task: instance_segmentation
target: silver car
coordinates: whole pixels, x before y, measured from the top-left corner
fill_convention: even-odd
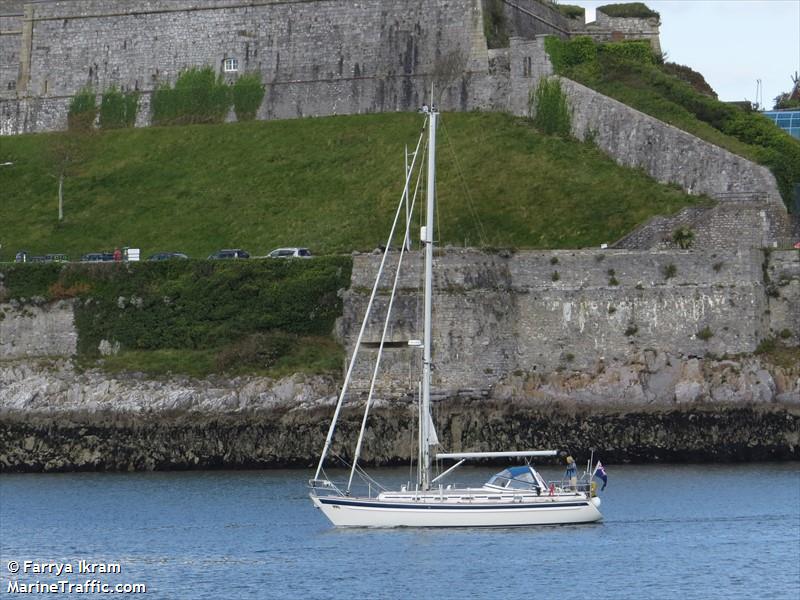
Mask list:
[[[306,248],[279,248],[272,251],[268,254],[268,258],[312,258],[311,252]]]

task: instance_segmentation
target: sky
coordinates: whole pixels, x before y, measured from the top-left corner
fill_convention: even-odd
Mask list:
[[[666,52],[668,61],[689,66],[702,74],[723,101],[749,100],[758,103],[763,97],[762,107],[772,109],[775,96],[792,89],[791,76],[800,70],[800,0],[643,0],[646,5],[661,14],[660,36],[662,51]],[[596,7],[627,0],[558,0],[562,4],[578,5],[586,8],[587,21],[593,21]],[[761,80],[761,91],[756,98],[757,80]]]

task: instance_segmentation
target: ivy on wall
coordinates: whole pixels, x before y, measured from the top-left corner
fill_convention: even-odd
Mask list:
[[[212,67],[198,68],[194,67],[182,72],[173,87],[168,84],[163,84],[154,90],[151,101],[152,120],[154,125],[180,125],[204,123],[218,123],[223,122],[232,104],[231,90],[221,77],[216,76]]]
[[[128,127],[133,127],[135,123],[138,110],[139,96],[138,92],[132,92],[124,93],[115,87],[113,87],[103,93],[101,101],[99,113],[100,115],[99,122],[101,129],[112,129]]]
[[[232,90],[234,110],[238,121],[250,121],[255,119],[257,112],[263,101],[265,94],[265,88],[258,73],[251,73],[239,77],[233,86]]]
[[[96,356],[101,339],[117,342],[126,350],[191,349],[220,347],[257,333],[280,332],[288,336],[307,335],[329,336],[343,305],[337,291],[349,286],[352,261],[349,257],[317,257],[312,260],[186,261],[98,264],[11,264],[2,266],[4,299],[41,298],[46,301],[76,297],[75,322],[78,333],[78,353],[84,356]]]
[[[68,110],[68,130],[87,130],[93,127],[97,114],[96,95],[92,88],[88,87],[84,87],[71,99]]]

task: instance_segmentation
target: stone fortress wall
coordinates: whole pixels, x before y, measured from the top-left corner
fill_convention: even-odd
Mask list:
[[[796,347],[800,342],[800,251],[690,251],[570,250],[491,253],[449,249],[441,251],[435,274],[434,384],[438,397],[505,398],[516,397],[543,401],[562,400],[633,404],[704,400],[800,403],[800,365],[792,369],[769,369],[752,354],[764,340],[775,338]],[[0,304],[0,371],[6,362],[8,378],[21,383],[27,376],[8,373],[38,359],[53,360],[75,356],[77,344],[73,302],[63,301],[48,305],[31,299]],[[415,389],[421,350],[407,346],[407,340],[419,338],[422,313],[421,258],[416,251],[407,257],[377,386],[379,398],[404,398]],[[336,332],[349,354],[353,349],[380,256],[356,254],[350,287],[343,292],[343,313]],[[354,389],[361,394],[368,388],[397,255],[391,251],[376,310],[368,326],[360,360],[354,373]],[[0,399],[4,382],[0,373]]]
[[[113,86],[143,92],[138,125],[148,124],[149,94],[159,83],[172,82],[184,68],[209,65],[231,80],[244,72],[258,71],[267,85],[267,96],[258,116],[263,119],[416,109],[434,84],[441,108],[448,110],[508,110],[509,54],[488,49],[484,30],[484,0],[366,0],[360,3],[341,0],[116,0],[13,0],[0,8],[0,134],[64,129],[69,98],[86,85],[100,92]],[[527,41],[548,33],[567,37],[573,27],[585,27],[538,0],[503,0],[509,36]],[[603,25],[591,24],[597,38],[637,37],[636,24],[603,16]],[[238,72],[223,74],[223,61],[232,58],[238,60]],[[644,26],[640,37],[657,40],[658,26]]]
[[[634,364],[647,352],[679,360],[754,353],[760,342],[788,330],[794,338],[785,341],[797,344],[800,289],[800,252],[790,250],[765,253],[761,251],[661,251],[589,250],[527,251],[502,255],[450,249],[442,252],[435,282],[436,329],[434,333],[435,386],[449,395],[485,393],[514,374],[543,376],[564,370],[594,375],[609,367]],[[404,341],[418,337],[423,305],[416,292],[422,279],[420,258],[412,254],[405,264],[388,339],[392,343],[384,352],[380,389],[384,393],[407,389],[420,350],[404,346]],[[345,310],[338,333],[350,353],[356,338],[380,257],[359,254],[355,259],[351,287],[345,296]],[[397,257],[390,255],[390,266],[361,350],[375,357]],[[372,366],[367,364],[353,376],[357,389],[367,389]]]

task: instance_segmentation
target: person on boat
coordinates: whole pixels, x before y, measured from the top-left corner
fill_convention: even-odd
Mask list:
[[[577,488],[577,467],[575,462],[572,456],[567,456],[566,460],[567,466],[565,473],[565,477],[569,482],[571,489],[576,490]]]

